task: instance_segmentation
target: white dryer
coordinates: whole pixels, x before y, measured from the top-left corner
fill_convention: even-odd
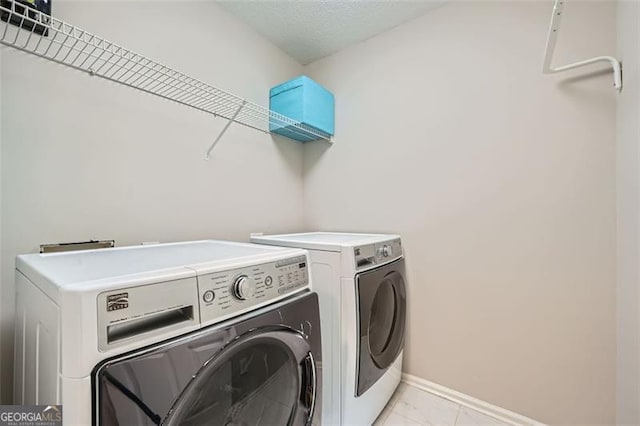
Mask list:
[[[323,405],[323,423],[329,425],[371,425],[386,405],[400,381],[401,375],[406,313],[406,282],[403,252],[400,237],[395,235],[314,232],[310,233],[275,235],[253,235],[251,241],[256,243],[308,249],[311,257],[311,272],[314,282],[314,289],[319,296],[322,333],[324,386]]]
[[[215,241],[201,241],[62,253],[22,255],[17,258],[17,303],[15,373],[15,404],[62,404],[64,425],[98,425],[319,424],[321,405],[321,345],[317,295],[311,292],[307,252],[299,249],[280,249],[250,244]]]

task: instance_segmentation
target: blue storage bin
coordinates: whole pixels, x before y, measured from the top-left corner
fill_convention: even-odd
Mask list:
[[[270,93],[270,110],[290,118],[297,122],[311,127],[327,137],[334,135],[334,98],[333,94],[316,82],[306,76],[301,76],[271,88]],[[307,133],[272,118],[270,122],[270,131],[298,141],[305,142],[319,139],[318,136]]]

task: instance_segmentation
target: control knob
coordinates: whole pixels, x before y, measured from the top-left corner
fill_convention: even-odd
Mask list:
[[[379,255],[386,258],[387,257],[389,257],[393,255],[393,250],[392,246],[388,245],[383,245],[379,250]]]
[[[235,279],[233,286],[233,293],[236,298],[240,300],[245,300],[254,296],[256,292],[256,284],[254,279],[246,275],[241,275]]]

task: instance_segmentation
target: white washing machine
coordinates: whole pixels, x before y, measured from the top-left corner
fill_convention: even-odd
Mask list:
[[[64,425],[95,425],[319,424],[321,419],[321,343],[317,295],[309,290],[308,256],[306,251],[218,241],[191,242],[61,253],[24,255],[17,258],[17,312],[15,366],[15,404],[63,404]]]
[[[308,233],[279,235],[252,235],[252,242],[271,245],[309,249],[314,287],[319,296],[322,333],[324,385],[323,406],[323,423],[329,425],[371,425],[386,405],[400,381],[401,377],[406,311],[406,297],[404,257],[400,237],[395,235],[312,232]]]

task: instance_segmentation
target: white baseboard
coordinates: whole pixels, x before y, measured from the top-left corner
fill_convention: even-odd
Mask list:
[[[402,381],[409,385],[423,390],[477,411],[509,424],[517,426],[523,425],[532,426],[544,426],[544,424],[524,416],[508,410],[459,392],[410,374],[402,373]]]

